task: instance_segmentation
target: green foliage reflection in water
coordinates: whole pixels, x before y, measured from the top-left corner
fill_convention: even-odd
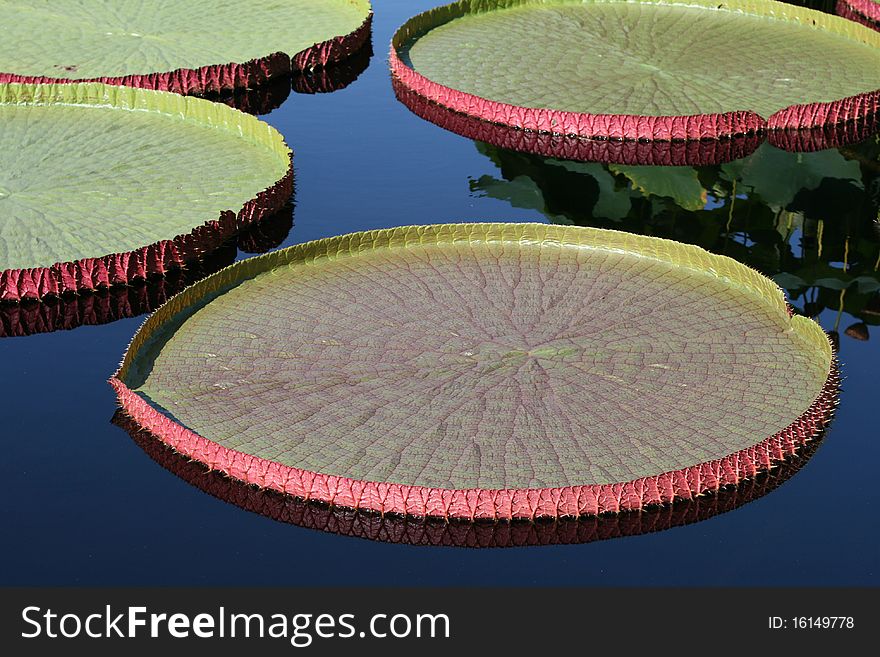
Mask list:
[[[669,238],[732,257],[773,278],[788,293],[797,311],[813,317],[828,307],[868,324],[880,325],[880,135],[854,146],[811,153],[789,153],[765,144],[747,158],[722,165],[699,167],[622,166],[572,162],[509,151],[478,142],[476,147],[500,169],[500,177],[486,175],[470,180],[472,194],[506,200],[514,207],[538,210],[554,223],[601,227]],[[864,340],[864,327],[847,333]]]

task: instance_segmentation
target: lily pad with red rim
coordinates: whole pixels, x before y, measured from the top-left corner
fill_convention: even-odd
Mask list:
[[[248,483],[336,506],[414,516],[483,519],[577,516],[631,510],[710,492],[766,470],[822,431],[833,411],[837,389],[836,369],[829,339],[814,321],[789,314],[782,291],[771,281],[731,259],[669,241],[600,230],[532,224],[453,224],[386,229],[310,242],[239,263],[194,285],[158,310],[139,330],[112,382],[125,412],[138,424],[187,457]]]
[[[880,104],[880,34],[838,17],[769,0],[707,1],[641,0],[636,2],[577,0],[463,0],[417,15],[402,26],[393,38],[390,59],[391,71],[404,87],[443,107],[495,124],[527,130],[593,138],[647,140],[721,139],[756,132],[823,127],[853,121],[875,122]]]
[[[275,77],[308,70],[342,60],[359,50],[370,38],[372,12],[369,0],[286,0],[277,3],[258,0],[202,0],[182,2],[145,3],[139,0],[54,0],[50,3],[37,0],[14,0],[0,3],[4,26],[0,47],[0,82],[50,83],[54,82],[91,81],[195,94],[259,86]]]
[[[266,123],[220,104],[164,92],[87,83],[52,85],[0,84],[0,261],[0,300],[13,302],[128,283],[181,266],[213,250],[243,228],[282,208],[292,192],[292,154],[279,133]]]

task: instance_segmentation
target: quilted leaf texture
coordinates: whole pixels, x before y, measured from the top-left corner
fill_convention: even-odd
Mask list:
[[[727,2],[652,0],[634,2],[577,0],[463,0],[416,16],[399,29],[392,42],[390,61],[392,73],[404,87],[454,111],[517,129],[594,138],[653,141],[719,139],[769,130],[826,126],[857,120],[875,120],[880,102],[880,36],[870,30],[837,17],[768,0],[735,0]]]
[[[124,410],[134,421],[180,453],[242,481],[307,499],[355,509],[429,517],[484,519],[575,516],[630,510],[713,491],[769,468],[821,432],[833,412],[837,386],[832,347],[817,323],[791,315],[777,285],[733,260],[673,242],[602,230],[534,224],[453,224],[380,230],[312,242],[236,264],[191,287],[158,310],[140,329],[112,383]]]
[[[141,0],[0,0],[0,13],[4,18],[0,48],[0,82],[50,83],[54,82],[89,81],[170,91],[185,94],[199,94],[260,86],[273,78],[328,65],[346,58],[369,42],[372,16],[369,0],[288,0],[279,3],[256,0],[200,0],[184,2],[145,3]]]
[[[372,540],[421,546],[443,546],[481,548],[571,544],[591,542],[660,531],[701,521],[736,509],[770,493],[797,473],[809,460],[821,442],[817,439],[807,444],[770,471],[763,472],[736,485],[723,487],[714,493],[634,512],[565,518],[484,522],[452,519],[415,518],[393,514],[381,514],[307,501],[269,489],[259,488],[229,477],[179,453],[145,430],[120,410],[113,416],[112,423],[126,431],[151,459],[177,476],[208,494],[247,511],[279,521],[315,530]]]
[[[215,249],[241,229],[281,209],[292,193],[292,154],[279,132],[264,122],[220,104],[169,93],[91,83],[48,85],[0,84],[0,284],[0,301],[18,301],[124,284],[181,266]]]

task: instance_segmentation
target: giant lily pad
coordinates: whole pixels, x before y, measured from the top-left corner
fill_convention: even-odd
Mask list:
[[[261,85],[271,78],[340,61],[358,50],[369,40],[371,16],[370,0],[286,0],[277,3],[260,0],[205,0],[181,2],[145,3],[139,0],[54,0],[50,3],[38,0],[0,1],[0,72],[0,82],[95,81],[187,93],[201,93]]]
[[[292,190],[291,154],[279,132],[265,123],[220,104],[169,93],[88,83],[57,85],[0,84],[0,254],[0,301],[37,298],[124,283],[175,268],[222,244],[239,229],[283,207]]]
[[[416,16],[399,29],[392,42],[391,70],[401,84],[429,101],[485,121],[521,129],[600,138],[654,140],[721,138],[758,131],[823,126],[854,120],[875,120],[880,99],[880,34],[841,18],[768,0],[688,1],[663,0],[617,1],[569,0],[463,0]]]
[[[769,280],[733,260],[673,242],[600,230],[532,224],[466,224],[386,229],[312,242],[236,264],[193,286],[157,311],[139,331],[112,382],[122,406],[134,421],[183,454],[245,482],[344,507],[421,516],[500,518],[585,515],[633,509],[701,494],[763,471],[821,431],[832,411],[836,389],[832,349],[824,332],[811,320],[789,314],[782,292]]]

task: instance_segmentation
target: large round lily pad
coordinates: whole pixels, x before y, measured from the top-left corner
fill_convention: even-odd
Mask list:
[[[713,490],[764,470],[819,432],[830,416],[836,391],[831,344],[819,326],[807,318],[790,316],[781,291],[769,280],[733,260],[673,242],[601,230],[533,224],[463,224],[390,229],[321,240],[241,262],[193,286],[157,311],[139,331],[112,383],[127,414],[181,453],[243,481],[340,506],[422,516],[484,518],[580,515],[637,508]]]
[[[0,300],[19,300],[128,282],[185,263],[220,245],[240,228],[282,207],[292,191],[291,153],[279,132],[264,122],[220,104],[169,93],[88,83],[56,85],[0,84],[0,254]]]
[[[709,1],[641,0],[636,2],[580,0],[463,0],[413,17],[395,34],[391,54],[391,71],[407,88],[445,107],[495,123],[526,129],[591,137],[655,140],[716,138],[771,129],[816,127],[875,116],[880,102],[880,34],[835,16],[768,0]]]
[[[200,93],[260,85],[273,77],[342,60],[369,41],[371,14],[370,0],[285,0],[279,3],[262,0],[209,0],[146,3],[140,0],[54,0],[50,3],[38,0],[0,2],[3,25],[0,35],[0,82],[96,81],[188,93]]]

